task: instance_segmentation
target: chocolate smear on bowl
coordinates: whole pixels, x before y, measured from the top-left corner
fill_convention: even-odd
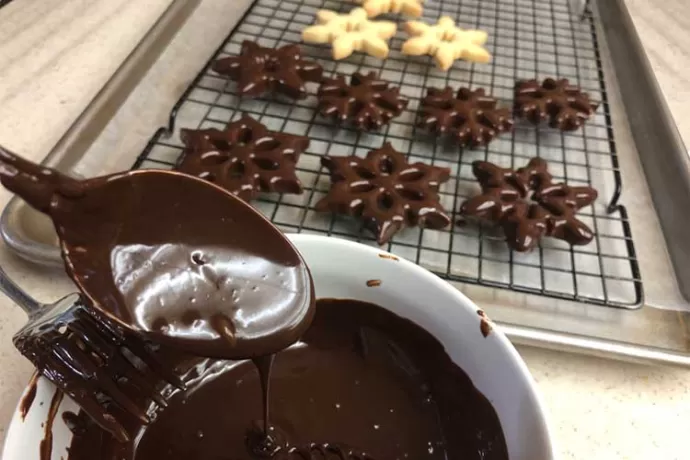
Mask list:
[[[270,394],[271,416],[268,439],[255,434],[263,430],[259,374],[250,361],[209,361],[186,377],[187,390],[176,390],[169,399],[169,407],[160,412],[148,426],[133,422],[137,441],[124,444],[113,442],[95,426],[79,427],[70,446],[68,460],[150,460],[213,459],[252,460],[267,458],[282,460],[387,460],[391,459],[508,460],[507,446],[497,414],[488,400],[475,388],[470,379],[450,358],[441,343],[428,332],[412,322],[376,305],[350,300],[320,299],[311,325],[300,341],[277,355],[272,369]]]
[[[19,411],[22,421],[25,419],[32,406],[35,399],[37,393],[37,389],[38,379],[41,374],[35,373],[31,378],[26,391],[20,402]]]

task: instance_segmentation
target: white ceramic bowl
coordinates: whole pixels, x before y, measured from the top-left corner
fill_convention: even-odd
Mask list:
[[[305,235],[289,235],[291,240],[303,255],[313,275],[317,297],[356,299],[377,304],[413,321],[434,335],[445,347],[451,357],[470,377],[476,386],[490,401],[498,413],[507,443],[511,460],[551,460],[554,455],[544,412],[532,378],[517,352],[503,334],[495,328],[485,339],[480,330],[480,317],[477,313],[478,307],[456,289],[431,273],[408,261],[384,257],[386,253],[370,247],[334,238]],[[54,389],[51,383],[42,378],[35,401],[26,419],[22,421],[18,413],[14,416],[8,431],[3,454],[3,460],[39,460],[39,443],[44,435],[43,425]],[[70,441],[70,434],[58,415],[53,431],[54,439],[53,459],[67,458],[66,449]],[[59,410],[76,410],[72,400],[65,400]],[[368,280],[380,280],[380,285],[373,287],[367,285]]]

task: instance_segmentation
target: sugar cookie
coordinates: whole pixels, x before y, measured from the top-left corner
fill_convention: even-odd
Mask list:
[[[321,10],[317,12],[317,24],[303,29],[302,36],[305,43],[331,43],[333,59],[338,60],[348,57],[355,51],[361,51],[375,57],[383,59],[388,56],[389,50],[387,41],[395,34],[397,27],[395,23],[388,21],[370,21],[365,10],[361,8],[355,8],[348,14],[341,14],[328,10]]]
[[[415,56],[427,54],[433,56],[441,69],[448,70],[456,59],[462,59],[475,62],[486,63],[490,61],[491,55],[483,46],[487,39],[487,32],[479,30],[465,30],[457,27],[451,17],[443,16],[434,26],[418,21],[408,21],[405,26],[406,32],[412,36],[403,45],[402,50],[404,54]]]
[[[423,11],[422,4],[425,0],[353,0],[356,2],[362,4],[362,6],[366,11],[369,17],[375,17],[382,14],[391,13],[401,14],[412,17],[420,17]]]

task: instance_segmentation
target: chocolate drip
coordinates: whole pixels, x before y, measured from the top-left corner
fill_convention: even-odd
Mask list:
[[[53,445],[53,436],[52,432],[55,419],[57,415],[60,406],[64,397],[64,393],[60,389],[56,389],[50,404],[47,418],[43,425],[44,431],[44,438],[41,440],[39,449],[40,455],[40,460],[51,460]]]
[[[263,414],[263,431],[265,436],[269,438],[269,400],[270,378],[271,370],[275,357],[275,353],[261,357],[255,358],[253,360],[259,374],[262,394]]]
[[[131,430],[138,432],[137,441],[124,444],[115,443],[94,426],[75,432],[68,460],[159,460],[231,458],[235,460],[258,460],[270,455],[274,460],[386,460],[400,458],[439,460],[504,460],[508,458],[506,445],[497,415],[489,402],[474,386],[466,374],[449,358],[442,345],[430,334],[413,323],[375,305],[347,300],[319,300],[313,322],[301,341],[277,355],[271,371],[271,423],[268,427],[268,442],[260,419],[264,410],[260,392],[260,375],[251,361],[211,361],[186,378],[188,390],[172,392],[167,409],[158,412],[148,427],[132,419]],[[263,450],[251,449],[261,443]]]

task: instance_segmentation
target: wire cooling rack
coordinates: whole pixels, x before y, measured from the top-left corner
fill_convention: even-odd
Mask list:
[[[182,151],[178,128],[221,128],[246,112],[273,130],[309,136],[311,144],[298,163],[298,175],[306,188],[302,195],[265,194],[253,204],[284,231],[336,236],[376,246],[374,238],[353,219],[317,213],[313,206],[328,191],[329,179],[319,165],[322,155],[363,155],[387,141],[413,161],[421,161],[451,168],[453,177],[440,188],[441,202],[456,222],[461,202],[479,191],[470,169],[474,160],[487,160],[504,166],[519,167],[535,155],[548,159],[553,176],[572,185],[587,184],[599,189],[600,197],[596,204],[579,212],[579,217],[595,231],[595,239],[587,246],[571,247],[560,240],[544,239],[538,248],[525,255],[508,250],[498,229],[473,224],[455,225],[444,230],[406,229],[395,236],[386,249],[421,265],[445,279],[615,307],[634,308],[642,303],[643,290],[626,208],[618,203],[622,186],[594,18],[590,12],[581,13],[569,0],[426,0],[423,20],[434,23],[442,15],[452,16],[462,28],[478,28],[489,32],[488,48],[494,57],[490,64],[475,64],[459,61],[446,73],[436,68],[430,57],[407,57],[398,51],[406,37],[401,27],[406,19],[393,14],[383,18],[399,22],[398,34],[390,41],[391,54],[385,61],[358,54],[341,61],[332,61],[329,46],[301,44],[305,55],[322,63],[325,74],[377,71],[383,79],[401,87],[401,93],[410,99],[408,110],[378,133],[361,133],[347,127],[338,128],[315,112],[317,86],[309,83],[310,97],[299,102],[278,98],[239,99],[234,85],[208,68],[214,59],[239,53],[241,42],[249,39],[269,48],[301,42],[301,30],[312,23],[319,8],[345,12],[357,5],[348,2],[324,0],[256,0],[172,110],[168,127],[159,129],[135,163],[134,168],[168,168],[174,166]],[[485,148],[466,150],[432,137],[415,127],[416,111],[427,87],[485,88],[506,106],[511,106],[515,80],[550,76],[568,78],[602,103],[595,116],[579,131],[569,133],[518,123],[513,133],[500,136]]]

